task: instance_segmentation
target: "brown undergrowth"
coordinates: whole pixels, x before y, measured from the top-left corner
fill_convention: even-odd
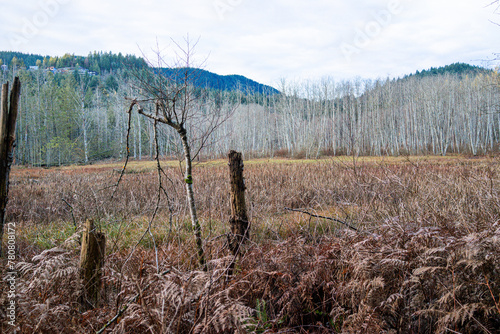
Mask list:
[[[209,263],[207,271],[200,271],[197,265],[194,243],[184,219],[186,203],[175,192],[183,186],[174,168],[166,170],[171,201],[161,200],[161,212],[152,229],[155,242],[137,243],[148,224],[148,218],[155,206],[156,175],[147,171],[127,174],[114,199],[110,199],[114,175],[112,170],[58,172],[38,170],[14,172],[9,218],[18,222],[27,235],[36,223],[38,231],[47,230],[50,225],[78,223],[88,217],[96,217],[109,236],[101,304],[90,311],[81,311],[78,302],[81,286],[78,273],[78,234],[70,228],[50,244],[34,244],[29,237],[18,235],[17,333],[89,333],[98,331],[126,306],[126,311],[102,332],[107,333],[307,333],[500,333],[500,211],[498,166],[496,159],[471,160],[458,158],[446,161],[418,159],[396,162],[378,160],[347,162],[335,159],[309,163],[246,164],[245,170],[252,235],[242,258],[237,260],[234,275],[227,278],[227,269],[233,260],[224,242],[229,212],[226,166],[199,167],[194,177],[204,229],[205,247]],[[302,208],[347,221],[358,228],[359,232],[345,230],[342,225],[296,213],[284,212],[283,207]],[[5,307],[0,312],[3,332],[13,331],[5,321]],[[5,306],[8,301],[2,291],[0,302]]]

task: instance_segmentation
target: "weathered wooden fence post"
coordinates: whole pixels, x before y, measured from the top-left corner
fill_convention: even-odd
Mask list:
[[[104,264],[106,237],[105,239],[105,234],[96,232],[93,221],[88,219],[85,224],[82,239],[80,259],[81,276],[84,284],[84,290],[81,302],[82,307],[86,309],[95,307],[99,304],[102,268]]]
[[[228,156],[229,158],[230,182],[230,190],[231,212],[232,216],[230,222],[231,232],[228,237],[229,247],[232,252],[235,256],[239,254],[241,246],[249,236],[249,224],[246,210],[245,197],[245,187],[243,175],[243,162],[241,153],[234,151],[230,151]]]
[[[13,150],[15,146],[15,130],[18,111],[18,105],[20,94],[21,86],[19,78],[15,77],[10,96],[10,105],[8,99],[9,83],[2,84],[0,112],[0,256],[2,256],[2,244],[5,219],[5,212],[8,200],[9,176],[11,167],[13,160]]]

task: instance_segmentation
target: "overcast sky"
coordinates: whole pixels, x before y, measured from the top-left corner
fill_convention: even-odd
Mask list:
[[[204,69],[221,74],[240,74],[263,83],[278,87],[281,79],[294,80],[317,79],[331,77],[338,80],[359,78],[395,77],[421,70],[457,62],[493,66],[493,62],[485,62],[500,51],[500,26],[489,21],[500,23],[500,16],[494,13],[495,7],[486,5],[494,0],[314,0],[310,1],[284,0],[189,0],[178,1],[166,0],[25,0],[20,1],[0,0],[0,50],[60,56],[66,53],[84,56],[93,51],[109,51],[141,56],[141,52],[151,56],[151,50],[157,48],[157,41],[162,53],[168,56],[173,46],[172,39],[182,44],[187,35],[193,42],[199,39],[196,49],[196,61],[201,62],[206,59]]]

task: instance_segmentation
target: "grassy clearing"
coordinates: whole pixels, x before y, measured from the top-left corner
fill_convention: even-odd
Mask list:
[[[154,162],[133,162],[113,198],[117,164],[67,167],[51,169],[14,168],[8,218],[19,223],[18,235],[19,261],[32,270],[23,271],[19,284],[19,321],[21,333],[46,332],[63,333],[90,332],[103,326],[127,299],[141,292],[141,300],[132,303],[118,324],[111,325],[109,332],[120,333],[144,332],[148,327],[155,333],[196,331],[205,333],[285,331],[331,333],[443,333],[449,329],[462,333],[497,333],[500,326],[500,162],[496,157],[452,157],[424,157],[366,158],[339,157],[316,160],[257,159],[245,162],[248,210],[251,223],[251,240],[245,248],[245,255],[237,261],[236,274],[226,280],[224,273],[232,260],[225,244],[230,212],[226,160],[199,163],[195,169],[193,177],[209,268],[208,272],[198,272],[194,243],[185,203],[182,176],[174,164],[165,169],[165,185],[170,198],[162,197],[156,220],[149,221],[156,206],[157,177]],[[82,315],[76,302],[80,285],[77,271],[79,246],[65,242],[74,232],[74,221],[78,225],[89,218],[96,220],[108,239],[103,304]],[[285,207],[306,209],[319,215],[334,217],[357,227],[361,232],[356,233],[335,222],[285,210]],[[33,260],[33,256],[58,245],[66,245],[64,253],[46,254]],[[156,274],[170,269],[165,277]],[[151,222],[151,234],[145,232]],[[0,302],[7,302],[3,293]],[[142,292],[152,282],[153,286]]]

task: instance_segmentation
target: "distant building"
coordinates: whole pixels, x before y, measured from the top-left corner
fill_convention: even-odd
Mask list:
[[[7,71],[8,70],[8,66],[6,64],[2,64],[4,65],[0,65],[2,66],[0,67],[2,71]]]
[[[40,68],[37,66],[29,66],[29,70],[32,71],[36,71]]]
[[[69,73],[74,71],[75,69],[75,67],[65,67],[57,69],[58,72],[61,73]]]

